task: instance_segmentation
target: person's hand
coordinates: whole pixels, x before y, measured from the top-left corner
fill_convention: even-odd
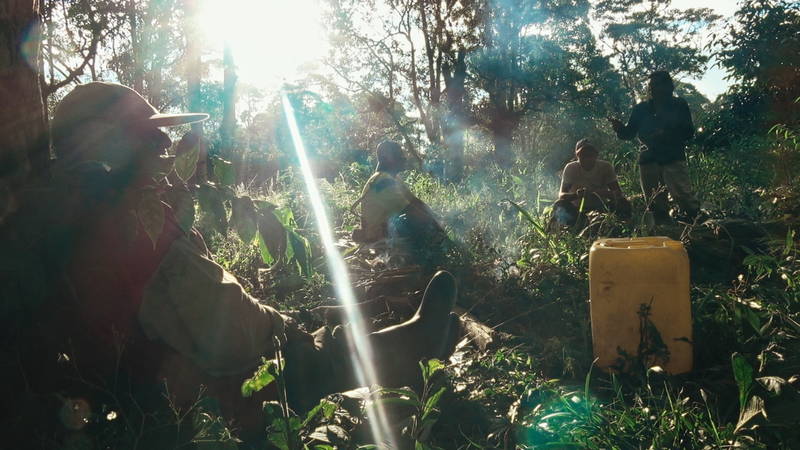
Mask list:
[[[622,128],[624,128],[624,123],[619,120],[615,118],[610,118],[609,116],[608,120],[612,127],[615,133],[619,133]]]
[[[608,198],[612,197],[612,192],[610,189],[606,188],[601,188],[596,190],[592,191],[599,196],[604,198]]]

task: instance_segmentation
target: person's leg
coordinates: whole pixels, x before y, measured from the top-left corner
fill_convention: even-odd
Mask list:
[[[640,164],[640,179],[645,201],[649,210],[653,212],[656,220],[663,220],[668,218],[668,209],[666,193],[666,189],[662,174],[662,167],[654,163]]]
[[[598,195],[593,193],[590,193],[584,196],[582,212],[587,213],[590,211],[594,211],[598,212],[603,213],[609,212],[610,208],[610,204]]]
[[[694,194],[692,188],[687,165],[685,161],[678,161],[662,166],[664,180],[668,188],[670,194],[680,207],[690,218],[694,218],[699,212],[699,203]]]

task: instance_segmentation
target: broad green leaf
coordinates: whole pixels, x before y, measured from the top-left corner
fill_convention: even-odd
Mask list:
[[[289,426],[291,431],[295,432],[299,431],[302,427],[303,423],[300,419],[301,418],[295,417],[293,416],[288,419]]]
[[[232,215],[231,220],[234,229],[242,241],[247,244],[251,243],[257,232],[256,213],[255,206],[252,200],[247,196],[232,198]]]
[[[261,233],[258,233],[256,237],[259,250],[262,260],[265,264],[270,265],[275,261],[271,254],[263,238]]]
[[[274,418],[274,420],[282,421],[282,416],[283,412],[281,404],[277,401],[265,401],[262,408],[267,418]]]
[[[189,180],[193,176],[196,171],[197,165],[199,158],[199,144],[196,144],[186,149],[177,153],[174,164],[174,169],[178,177],[185,182]]]
[[[531,224],[540,236],[546,237],[547,235],[543,227],[531,216],[529,212],[520,205],[510,199],[506,199],[506,201],[514,207],[518,212],[527,222]]]
[[[224,200],[218,188],[214,185],[210,183],[205,183],[199,186],[198,194],[198,198],[201,209],[212,218],[212,222],[215,228],[220,234],[225,235],[227,230],[227,213],[224,204]]]
[[[322,399],[319,404],[310,411],[308,413],[302,424],[302,427],[305,428],[317,415],[321,413],[324,418],[329,420],[333,415],[337,407],[336,404],[324,399]]]
[[[299,234],[294,230],[288,230],[288,236],[290,244],[292,250],[292,254],[298,263],[301,275],[308,277],[312,274],[313,270],[311,263],[310,245],[307,239]],[[287,247],[287,259],[291,258],[288,252],[289,249]]]
[[[394,394],[407,397],[413,400],[419,404],[419,398],[416,393],[412,390],[407,388],[381,388],[377,395]]]
[[[424,362],[420,361],[419,364],[422,370],[423,378],[426,383],[430,378],[433,375],[441,369],[445,368],[445,364],[437,359],[433,358]]]
[[[234,166],[231,162],[220,158],[213,158],[213,169],[216,181],[225,186],[232,186],[236,184],[236,175]]]
[[[743,411],[747,403],[747,398],[751,389],[753,381],[753,369],[752,367],[743,356],[738,353],[733,353],[731,359],[734,375],[739,391],[739,395],[740,411]]]
[[[149,189],[142,192],[137,207],[137,216],[143,228],[147,234],[155,248],[163,229],[165,220],[165,214],[163,206],[157,192]]]
[[[336,404],[327,400],[323,399],[320,403],[321,407],[322,405],[323,416],[326,420],[330,420],[334,415],[337,408]]]
[[[294,450],[289,448],[288,438],[285,431],[280,432],[268,433],[268,438],[269,442],[273,444],[276,447],[281,450]]]
[[[172,209],[179,226],[184,232],[188,233],[194,224],[195,216],[195,204],[194,199],[190,191],[184,187],[180,186],[176,186],[169,190],[166,195],[166,199]]]
[[[429,398],[427,400],[424,407],[422,420],[424,421],[426,416],[430,413],[434,411],[437,406],[440,399],[446,390],[446,388],[442,386],[435,394]]]
[[[262,258],[267,265],[276,259],[283,259],[288,247],[287,242],[287,234],[285,229],[276,216],[272,211],[260,211],[257,222]]]
[[[241,392],[243,397],[250,397],[255,392],[259,391],[271,383],[275,380],[274,371],[271,367],[277,365],[275,361],[273,360],[266,361],[262,360],[263,362],[252,376],[244,381],[241,387]]]
[[[291,209],[286,207],[274,209],[274,212],[279,221],[287,228],[297,228],[297,226],[293,213]]]

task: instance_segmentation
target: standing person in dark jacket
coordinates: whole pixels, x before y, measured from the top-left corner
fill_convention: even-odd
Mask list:
[[[667,199],[662,186],[666,188],[685,214],[694,220],[700,213],[699,203],[693,192],[687,166],[685,152],[686,143],[694,134],[694,126],[687,102],[682,98],[673,96],[674,85],[669,73],[665,71],[657,71],[650,74],[648,87],[650,98],[636,105],[633,109],[627,125],[616,119],[608,119],[619,139],[630,140],[637,136],[644,147],[639,156],[640,178],[643,192],[647,200],[653,199],[649,207],[657,223],[669,222]]]

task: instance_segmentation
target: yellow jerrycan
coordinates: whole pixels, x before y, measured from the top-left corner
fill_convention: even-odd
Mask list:
[[[691,309],[689,293],[689,265],[688,256],[681,242],[665,237],[643,237],[639,238],[605,238],[596,240],[590,249],[589,264],[591,321],[593,348],[598,366],[605,370],[625,370],[638,356],[647,367],[658,365],[672,375],[691,371],[693,358]]]

